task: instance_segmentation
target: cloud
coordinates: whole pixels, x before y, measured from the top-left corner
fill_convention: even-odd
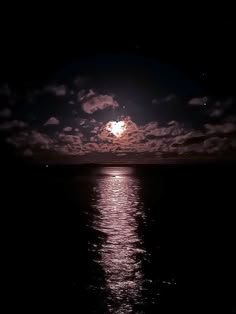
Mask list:
[[[42,149],[53,149],[54,140],[47,135],[34,130],[27,132],[22,132],[15,134],[10,137],[7,138],[7,142],[15,146],[16,147],[28,147],[26,148],[33,147],[38,147]]]
[[[82,107],[83,111],[89,114],[91,114],[97,111],[98,110],[102,110],[108,107],[110,107],[114,108],[119,106],[119,104],[114,100],[112,96],[108,95],[100,95],[96,96],[93,96],[82,103]]]
[[[158,127],[158,126],[157,122],[151,122],[141,127],[139,130],[142,131],[146,138],[148,136],[158,137],[175,136],[180,135],[186,132],[186,130],[180,126],[177,122],[173,121],[171,121],[168,125],[168,127]]]
[[[69,126],[62,129],[64,130],[62,131],[67,132],[71,132],[72,131],[72,127]]]
[[[153,99],[152,100],[152,104],[159,104],[159,100],[155,98]]]
[[[55,86],[57,85],[55,85],[47,86],[45,89],[46,92],[50,92],[56,96],[65,96],[67,92],[67,90],[66,86],[62,84],[62,85]]]
[[[236,115],[230,115],[226,117],[225,121],[228,122],[236,123]]]
[[[205,140],[203,144],[204,150],[205,151],[209,153],[214,153],[220,151],[221,151],[227,148],[227,144],[228,140],[226,137],[210,137]]]
[[[178,125],[178,122],[174,121],[176,120],[172,120],[166,124],[170,125],[168,126],[174,125]]]
[[[63,134],[59,134],[58,138],[60,142],[73,145],[77,146],[77,145],[81,146],[82,145],[82,141],[83,135],[81,133],[76,135],[66,135],[62,133]]]
[[[95,92],[91,89],[88,91],[84,90],[80,90],[78,93],[78,101],[84,101],[84,100],[89,98],[93,96],[95,96]]]
[[[79,123],[81,126],[85,124],[87,121],[87,119],[80,119],[80,123]]]
[[[33,154],[32,150],[28,148],[24,150],[23,155],[27,157],[31,157]]]
[[[45,126],[50,125],[59,125],[60,123],[60,121],[56,118],[54,117],[50,117],[44,124]]]
[[[215,118],[217,118],[223,115],[224,111],[221,109],[216,109],[212,110],[212,112],[210,113],[210,117]]]
[[[88,79],[87,77],[82,77],[80,76],[79,78],[79,76],[75,78],[73,84],[74,82],[74,85],[78,88],[83,88],[86,83],[87,83]]]
[[[47,135],[43,133],[41,133],[37,131],[32,131],[30,135],[29,134],[28,142],[29,144],[34,146],[35,145],[39,145],[41,149],[50,149],[52,145],[54,142],[52,138],[51,138]]]
[[[235,101],[236,100],[232,97],[229,97],[229,98],[222,102],[221,105],[223,108],[227,109],[231,107]]]
[[[197,98],[193,98],[190,100],[189,100],[188,104],[192,106],[202,106],[206,105],[207,101],[208,101],[208,97],[204,96],[204,97]]]
[[[236,147],[236,138],[232,139],[231,143],[230,143],[232,148],[235,149]]]
[[[169,102],[176,98],[177,97],[173,94],[169,94],[171,95],[166,96],[164,99],[165,102]]]
[[[225,122],[227,123],[219,124],[206,124],[204,125],[207,131],[206,133],[208,134],[212,134],[221,133],[226,134],[234,132],[236,130],[236,126],[235,124],[230,122]]]
[[[4,84],[4,85],[0,87],[0,94],[10,97],[11,95],[11,90],[9,86],[7,85],[9,84]]]
[[[9,108],[5,108],[1,110],[0,113],[0,117],[7,118],[9,118],[11,116],[12,112]]]
[[[27,123],[26,123],[22,121],[16,120],[12,120],[14,121],[8,121],[1,124],[0,125],[0,130],[5,131],[9,131],[16,128],[24,128],[28,126]]]

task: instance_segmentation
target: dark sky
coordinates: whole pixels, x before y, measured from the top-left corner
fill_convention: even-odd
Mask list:
[[[88,3],[88,7],[69,8],[62,6],[54,7],[19,8],[2,10],[1,23],[1,79],[15,80],[18,85],[18,80],[26,82],[36,82],[45,79],[63,66],[76,61],[82,56],[100,53],[118,53],[122,52],[157,57],[161,62],[174,64],[198,81],[203,81],[211,90],[220,85],[220,93],[227,92],[233,88],[232,76],[235,72],[235,54],[234,35],[235,21],[232,10],[216,6],[208,11],[206,7],[197,7],[193,6],[191,10],[177,8],[163,10],[159,8],[146,8],[142,5],[133,7],[113,5],[110,8],[99,4],[96,8]]]
[[[75,155],[79,152],[83,155],[108,154],[106,161],[114,154],[123,154],[130,160],[136,159],[136,154],[156,155],[169,154],[179,155],[188,154],[207,154],[232,153],[235,147],[235,73],[236,69],[234,37],[235,21],[231,8],[214,7],[209,10],[205,7],[192,7],[191,10],[172,7],[164,10],[159,7],[146,7],[142,5],[133,7],[123,6],[113,3],[110,7],[88,3],[86,7],[79,4],[77,8],[56,5],[51,7],[15,8],[3,8],[1,21],[0,82],[1,91],[0,116],[1,142],[4,148],[6,144],[27,156],[46,155]],[[127,125],[125,136],[112,142],[109,135],[103,132],[108,121],[125,119]],[[80,78],[77,86],[76,77]]]

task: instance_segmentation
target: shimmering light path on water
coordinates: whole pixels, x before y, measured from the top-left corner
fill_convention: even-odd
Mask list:
[[[100,255],[98,262],[102,268],[105,275],[105,282],[108,295],[107,302],[107,306],[110,313],[135,313],[135,307],[140,301],[142,297],[143,282],[142,261],[142,256],[145,252],[143,245],[142,239],[138,232],[139,225],[139,221],[144,218],[142,204],[139,197],[139,180],[131,175],[132,168],[104,168],[102,177],[97,181],[98,185],[94,189],[97,201],[94,203],[95,211],[93,223],[93,228],[102,233],[102,239],[100,247],[98,248]]]

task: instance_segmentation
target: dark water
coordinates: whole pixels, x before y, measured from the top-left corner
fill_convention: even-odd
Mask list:
[[[231,313],[235,308],[235,228],[235,167],[231,165],[211,165],[179,166],[170,165],[153,167],[62,167],[9,169],[2,177],[2,257],[3,263],[2,272],[4,297],[10,313],[12,308],[33,313],[39,310],[55,312],[60,311],[68,313],[173,313],[179,311],[186,313],[198,312],[214,313],[218,310]]]

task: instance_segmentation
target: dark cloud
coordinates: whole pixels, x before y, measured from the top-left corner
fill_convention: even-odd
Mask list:
[[[28,148],[24,150],[23,155],[27,157],[29,157],[33,156],[33,153],[31,149]]]
[[[51,85],[46,87],[45,90],[47,92],[49,92],[55,95],[56,96],[65,96],[67,92],[67,87],[63,84],[61,85]]]
[[[9,118],[10,117],[12,113],[11,109],[7,108],[3,108],[5,109],[0,110],[0,117],[7,118]]]
[[[210,113],[210,117],[215,118],[221,117],[223,115],[224,111],[221,109],[215,108],[217,109],[213,109]]]
[[[11,120],[13,121],[8,121],[1,124],[0,125],[0,130],[5,131],[9,131],[13,129],[22,128],[24,128],[28,126],[29,125],[25,122],[17,120]]]
[[[33,130],[31,131],[25,132],[21,132],[12,136],[7,138],[7,142],[10,143],[16,147],[23,147],[32,148],[32,149],[36,147],[42,149],[53,149],[54,140],[51,138],[46,134],[38,132],[38,131]]]
[[[165,103],[166,102],[169,102],[175,99],[176,97],[176,95],[172,94],[169,95],[164,98]]]
[[[2,95],[9,96],[7,97],[11,96],[12,93],[10,87],[9,88],[8,84],[4,84],[4,85],[0,87],[0,94]]]
[[[226,134],[234,132],[236,129],[236,125],[234,123],[228,122],[226,122],[222,124],[205,124],[206,132],[208,134],[214,134],[221,133]]]

